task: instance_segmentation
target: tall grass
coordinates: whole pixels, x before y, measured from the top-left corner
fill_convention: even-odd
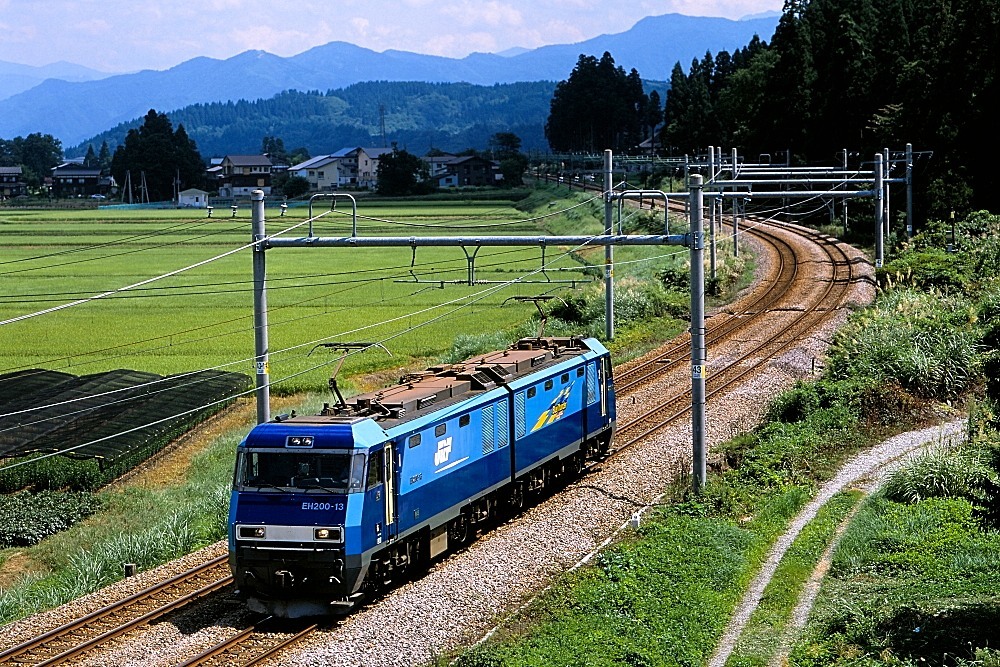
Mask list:
[[[975,327],[974,310],[968,302],[958,297],[944,299],[931,294],[901,288],[884,294],[871,309],[853,319],[835,335],[827,368],[831,377],[838,378],[873,376],[884,382],[896,383],[918,397],[944,400],[954,399],[970,389],[979,374],[980,365],[979,333]]]
[[[883,488],[884,495],[891,500],[904,503],[916,503],[926,499],[942,497],[963,498],[975,503],[985,503],[992,500],[990,492],[997,487],[998,476],[996,471],[967,449],[942,446],[917,457],[892,473],[887,480]]]

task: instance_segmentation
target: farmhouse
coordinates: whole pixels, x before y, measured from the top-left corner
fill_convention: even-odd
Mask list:
[[[496,185],[502,177],[500,173],[498,164],[488,159],[477,156],[455,156],[448,155],[425,158],[430,167],[430,178],[437,182],[438,187],[487,186]]]
[[[76,162],[64,162],[51,170],[52,187],[52,194],[56,197],[88,197],[92,195],[101,195],[106,194],[107,182],[102,186],[101,168],[86,167]]]
[[[255,190],[262,190],[266,196],[271,193],[271,180],[272,164],[269,158],[263,155],[227,155],[222,159],[217,176],[219,185],[218,190],[220,197],[227,197],[248,196]]]
[[[290,176],[299,176],[309,181],[311,192],[336,190],[340,185],[341,164],[339,159],[332,155],[321,155],[289,167]]]
[[[27,186],[23,179],[23,172],[21,166],[0,166],[0,199],[3,199],[27,194]]]
[[[339,173],[338,184],[345,187],[354,187],[362,189],[374,189],[377,185],[377,172],[378,162],[382,155],[390,153],[392,149],[382,148],[345,147],[329,156],[337,160]]]

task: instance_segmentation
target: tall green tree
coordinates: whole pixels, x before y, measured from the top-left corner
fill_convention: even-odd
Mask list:
[[[175,132],[167,115],[150,109],[139,129],[130,129],[123,144],[118,146],[112,158],[111,171],[117,182],[124,185],[128,173],[134,189],[144,180],[149,201],[164,201],[172,199],[178,190],[202,185],[204,178],[204,163],[193,140],[189,138],[182,124]]]
[[[545,125],[545,134],[552,151],[584,150],[594,152],[610,148],[618,151],[631,149],[640,141],[642,123],[641,113],[647,101],[638,72],[634,69],[627,75],[622,67],[616,65],[610,53],[605,52],[599,60],[593,56],[581,55],[568,79],[557,84],[550,105],[550,112]]]
[[[523,185],[523,174],[527,167],[529,160],[521,151],[522,139],[512,132],[498,132],[491,136],[489,143],[491,151],[496,159],[500,161],[500,171],[502,175],[502,186],[509,187]]]
[[[423,193],[429,189],[427,182],[429,171],[426,163],[417,156],[393,146],[393,151],[380,157],[377,169],[378,184],[377,189],[380,194],[391,196],[402,196]]]
[[[97,156],[92,144],[89,144],[87,152],[84,158],[83,163],[85,167],[92,168],[97,166]]]
[[[110,169],[111,163],[111,155],[107,140],[103,140],[97,158],[97,164],[102,170],[106,170]]]

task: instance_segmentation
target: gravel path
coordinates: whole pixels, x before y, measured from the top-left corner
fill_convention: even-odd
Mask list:
[[[856,485],[867,494],[875,490],[888,473],[907,459],[932,445],[951,441],[964,436],[966,420],[960,419],[940,425],[898,435],[850,459],[832,479],[825,483],[817,494],[792,521],[786,531],[776,542],[767,556],[760,571],[752,581],[729,623],[709,663],[709,667],[723,667],[734,648],[742,632],[759,603],[781,560],[803,528],[816,516],[820,508],[835,495],[850,485]],[[790,631],[796,632],[803,627],[814,602],[822,576],[829,567],[829,560],[836,543],[836,539],[824,554],[793,613]],[[792,637],[785,636],[782,646],[787,646]],[[838,537],[846,526],[846,519],[840,527]]]

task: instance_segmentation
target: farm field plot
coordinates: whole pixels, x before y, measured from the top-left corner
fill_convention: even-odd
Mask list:
[[[241,210],[235,218],[220,210],[210,219],[200,210],[162,211],[1,211],[0,228],[7,246],[0,273],[5,288],[0,299],[0,321],[4,322],[4,345],[0,351],[0,374],[37,367],[82,374],[124,368],[162,374],[182,373],[205,368],[251,373],[254,348],[250,211]],[[345,374],[404,364],[407,358],[434,356],[449,348],[456,334],[498,330],[527,320],[535,311],[532,304],[505,302],[511,296],[543,293],[557,285],[450,284],[468,277],[468,261],[460,248],[382,249],[315,249],[270,249],[267,254],[271,379],[276,392],[290,392],[325,385],[333,355],[320,349],[308,355],[318,343],[336,341],[382,341],[393,354],[370,352],[348,359]],[[508,201],[472,202],[359,203],[357,227],[360,236],[475,235],[537,234],[543,229]],[[481,248],[476,257],[476,279],[481,281],[542,280],[540,251],[535,248]],[[321,202],[314,210],[313,235],[350,236],[351,210]],[[281,217],[277,208],[267,208],[267,233],[298,237],[308,235],[307,208],[291,208]],[[581,266],[562,249],[550,248],[546,256],[547,271]],[[578,273],[549,275],[553,280],[584,278]]]

